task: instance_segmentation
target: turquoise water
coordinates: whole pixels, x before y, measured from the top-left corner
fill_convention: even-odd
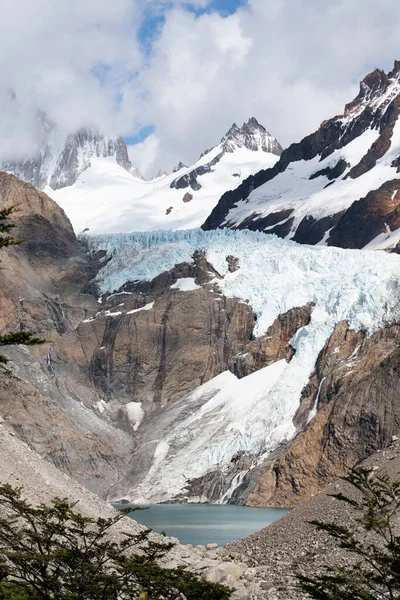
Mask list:
[[[265,527],[280,518],[287,513],[289,509],[259,508],[254,508],[232,505],[184,504],[159,504],[149,506],[147,510],[131,512],[129,516],[144,525],[158,532],[164,531],[167,535],[175,537],[182,543],[195,545],[200,544],[217,543],[221,546],[247,536]],[[125,509],[130,505],[124,505]]]

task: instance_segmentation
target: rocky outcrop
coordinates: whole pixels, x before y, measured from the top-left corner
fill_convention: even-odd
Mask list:
[[[179,161],[179,163],[173,168],[172,173],[175,173],[182,169],[187,168],[189,167],[186,165],[181,161]]]
[[[333,482],[324,492],[314,496],[310,501],[305,502],[279,520],[260,531],[225,548],[225,557],[230,560],[245,561],[253,570],[255,577],[259,579],[263,590],[260,597],[272,600],[305,600],[304,592],[298,588],[297,572],[313,577],[326,566],[350,565],[352,559],[351,555],[323,531],[317,531],[311,522],[315,520],[357,529],[357,519],[361,516],[355,513],[350,504],[332,499],[332,494],[344,494],[354,498],[355,490],[342,480]],[[395,440],[389,447],[373,455],[362,463],[362,467],[373,471],[375,476],[387,475],[393,481],[400,481],[400,444]],[[400,520],[398,516],[394,520],[395,529],[400,526]]]
[[[366,197],[362,198],[353,204],[345,213],[341,215],[337,223],[330,233],[327,245],[349,248],[361,249],[380,234],[386,234],[389,238],[390,232],[400,228],[400,179],[394,179],[383,184],[379,189],[369,192]]]
[[[230,364],[230,370],[239,378],[245,377],[250,374],[266,366],[285,358],[289,362],[295,350],[290,346],[290,341],[299,329],[305,326],[310,322],[313,305],[309,304],[303,307],[296,307],[279,316],[265,334],[253,340],[245,346],[242,352],[234,357]]]
[[[212,172],[212,167],[219,161],[220,157],[218,157],[218,160],[213,159],[209,164],[201,165],[195,168],[188,173],[179,177],[171,182],[170,187],[174,189],[184,189],[190,187],[193,191],[197,191],[201,189],[201,185],[198,181],[198,176],[199,177]]]
[[[147,409],[152,409],[153,403],[164,404],[183,396],[228,368],[229,362],[250,340],[254,324],[253,311],[248,305],[215,293],[211,294],[200,287],[217,275],[202,253],[197,253],[192,264],[184,263],[146,283],[128,284],[108,301],[96,318],[80,323],[77,331],[86,355],[90,357],[90,374],[95,387],[104,398],[114,398],[141,401]],[[192,277],[199,287],[191,291],[182,291],[173,287],[179,280]]]
[[[389,445],[392,439],[400,430],[400,354],[399,349],[400,327],[396,325],[382,329],[368,339],[362,332],[350,331],[346,323],[340,323],[320,354],[313,374],[303,392],[300,406],[295,419],[300,431],[288,447],[279,450],[251,475],[257,482],[247,500],[248,505],[292,506],[302,502],[321,490],[336,478],[343,475],[358,461]]]

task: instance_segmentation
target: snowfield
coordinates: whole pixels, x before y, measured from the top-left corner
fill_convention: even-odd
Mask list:
[[[190,186],[182,189],[171,188],[170,184],[176,179],[209,162],[221,152],[221,145],[216,147],[189,168],[183,168],[176,172],[148,182],[137,178],[116,163],[114,157],[92,157],[90,167],[82,173],[73,185],[56,190],[48,186],[44,191],[62,207],[71,221],[76,233],[80,233],[87,229],[90,235],[106,233],[125,233],[133,231],[151,231],[161,229],[185,229],[199,227],[206,219],[224,193],[235,188],[250,175],[274,165],[278,157],[268,152],[237,148],[234,152],[225,154],[213,168],[213,172],[198,177],[198,181],[202,188],[195,192]],[[188,192],[193,199],[184,198]]]
[[[113,292],[128,280],[149,280],[179,262],[190,261],[194,250],[204,250],[208,260],[223,278],[217,282],[223,294],[249,302],[257,316],[254,334],[258,336],[264,334],[277,316],[292,308],[311,302],[315,303],[310,324],[299,330],[292,342],[297,351],[291,362],[281,361],[239,380],[230,372],[223,373],[194,391],[185,398],[166,407],[159,417],[160,421],[154,428],[158,437],[152,467],[138,487],[132,490],[124,490],[124,496],[135,502],[150,502],[166,500],[185,490],[187,480],[201,476],[229,462],[238,451],[250,451],[257,458],[274,449],[279,443],[292,437],[295,432],[292,420],[298,406],[302,389],[308,380],[320,351],[338,322],[346,319],[353,329],[364,329],[371,334],[383,325],[399,320],[398,298],[400,278],[400,257],[394,254],[299,245],[270,235],[247,231],[220,230],[207,232],[198,229],[189,231],[141,233],[126,235],[87,237],[92,250],[105,249],[110,259],[97,277],[103,291]],[[230,274],[226,258],[229,254],[239,258],[240,270]],[[194,282],[181,282],[174,287],[193,290]],[[185,406],[184,417],[179,411]]]

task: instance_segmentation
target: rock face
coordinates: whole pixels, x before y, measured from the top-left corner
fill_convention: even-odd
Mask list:
[[[316,520],[337,525],[357,528],[356,518],[360,515],[355,513],[350,504],[338,501],[330,496],[341,493],[353,497],[354,491],[346,482],[339,480],[331,484],[326,490],[299,506],[279,520],[260,531],[227,547],[224,551],[225,557],[231,560],[246,561],[258,578],[264,591],[260,597],[272,600],[305,600],[304,591],[299,589],[296,575],[299,571],[305,575],[314,576],[325,566],[349,565],[351,560],[349,553],[334,543],[332,538],[322,531],[318,531],[309,523]],[[400,481],[400,444],[396,441],[383,451],[374,454],[361,464],[363,468],[372,469],[376,476],[388,475],[392,481]],[[397,516],[394,523],[395,527],[400,527],[400,520]]]
[[[254,324],[253,312],[249,306],[232,298],[226,298],[219,294],[210,294],[199,287],[216,275],[200,252],[192,265],[184,263],[148,283],[125,285],[121,293],[113,296],[96,318],[80,323],[77,331],[86,355],[90,357],[90,372],[92,381],[102,397],[140,401],[151,410],[153,403],[164,404],[183,396],[228,368],[229,362],[250,340]],[[173,287],[179,280],[192,277],[199,286],[192,291],[182,291]]]
[[[400,213],[399,209],[400,193],[400,179],[395,179],[386,182],[376,190],[371,191],[363,198],[353,203],[349,209],[341,216],[336,225],[332,230],[328,241],[329,245],[341,247],[361,249],[380,234],[384,234],[389,238],[391,232],[400,228]]]
[[[393,436],[400,430],[400,361],[399,344],[400,328],[396,325],[380,330],[369,339],[361,332],[350,331],[346,323],[340,323],[320,354],[314,371],[307,386],[303,390],[302,399],[296,418],[299,431],[289,447],[281,450],[263,464],[253,476],[258,481],[247,500],[248,505],[293,506],[321,490],[336,478],[346,473],[356,462],[389,445]]]
[[[202,253],[197,253],[192,264],[184,263],[148,282],[126,285],[120,294],[114,294],[100,305],[90,293],[88,283],[96,273],[99,257],[88,258],[86,248],[77,240],[63,211],[47,196],[9,174],[1,173],[0,178],[0,206],[17,205],[15,234],[24,240],[23,244],[2,251],[0,275],[0,331],[30,330],[51,342],[42,346],[9,348],[3,352],[11,359],[0,376],[0,414],[19,437],[44,457],[94,491],[104,494],[122,470],[136,443],[135,426],[132,403],[140,402],[147,413],[186,394],[228,368],[229,361],[250,341],[255,320],[250,305],[206,291],[200,287],[218,276]],[[196,282],[192,291],[181,291],[178,282],[186,277]]]
[[[236,190],[226,192],[203,225],[204,230],[218,227],[247,228],[291,238],[301,243],[314,244],[321,242],[347,248],[362,248],[381,234],[387,234],[386,246],[393,244],[389,234],[400,227],[396,219],[400,196],[396,193],[400,186],[397,167],[400,154],[400,145],[397,131],[400,126],[400,62],[396,61],[393,70],[387,74],[377,69],[361,82],[359,95],[345,107],[344,114],[323,122],[317,131],[283,151],[279,161],[272,167],[246,179]]]
[[[40,190],[48,186],[55,190],[74,184],[81,173],[90,167],[92,157],[114,157],[116,163],[138,178],[143,179],[139,171],[133,167],[129,159],[126,145],[122,138],[118,137],[113,138],[104,136],[94,128],[83,128],[69,135],[60,143],[57,137],[56,126],[47,120],[45,116],[41,114],[40,121],[39,149],[35,155],[20,161],[8,161],[0,165],[0,169],[13,174],[24,181],[30,183]]]
[[[91,129],[82,129],[74,134],[68,136],[65,145],[57,159],[56,166],[51,176],[49,184],[51,188],[57,189],[71,185],[76,181],[80,174],[86,170],[90,165],[90,160],[92,156],[103,157],[115,157],[116,163],[128,171],[130,170],[132,166],[129,160],[126,146],[122,138],[107,138],[101,135],[98,131]]]
[[[400,428],[400,356],[399,351],[400,325],[383,328],[369,338],[362,332],[351,331],[345,322],[339,324],[323,349],[302,395],[295,422],[299,432],[289,445],[277,449],[260,463],[256,450],[235,450],[215,468],[196,471],[191,479],[176,469],[174,461],[187,442],[200,444],[199,418],[205,416],[204,427],[225,444],[228,421],[240,433],[240,412],[234,412],[227,417],[217,412],[226,400],[219,396],[221,389],[234,397],[239,377],[264,375],[256,372],[279,361],[284,366],[294,357],[290,339],[312,319],[313,304],[293,308],[277,318],[264,336],[252,340],[255,317],[248,303],[221,295],[222,277],[208,262],[204,253],[197,250],[191,262],[181,263],[150,281],[132,281],[98,303],[90,292],[95,290],[93,279],[105,256],[100,253],[91,257],[75,235],[63,211],[44,194],[5,173],[0,174],[0,206],[18,205],[16,233],[25,243],[0,252],[0,331],[32,330],[51,342],[39,347],[6,349],[11,362],[0,370],[0,416],[16,435],[41,455],[91,489],[114,498],[133,492],[160,463],[155,460],[164,452],[170,463],[160,466],[168,477],[168,468],[185,481],[177,490],[185,490],[176,500],[227,501],[257,505],[292,506],[308,498],[361,459],[388,444]],[[223,255],[225,277],[235,279],[246,259]],[[166,491],[161,498],[155,485],[153,500],[171,499]],[[389,186],[386,197],[388,211],[394,190]],[[161,443],[172,430],[168,451]],[[253,411],[263,399],[263,390],[253,405]],[[183,422],[186,435],[178,434]]]

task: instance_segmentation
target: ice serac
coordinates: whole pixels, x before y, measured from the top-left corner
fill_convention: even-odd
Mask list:
[[[399,165],[400,155],[400,62],[396,60],[393,70],[388,73],[376,69],[361,82],[358,96],[345,107],[344,114],[324,121],[317,131],[285,149],[274,166],[249,177],[233,191],[224,194],[203,225],[204,230],[222,227],[263,231],[302,243],[332,245],[348,248],[394,248],[400,238],[400,226],[396,219],[400,198],[398,191],[400,187]]]

